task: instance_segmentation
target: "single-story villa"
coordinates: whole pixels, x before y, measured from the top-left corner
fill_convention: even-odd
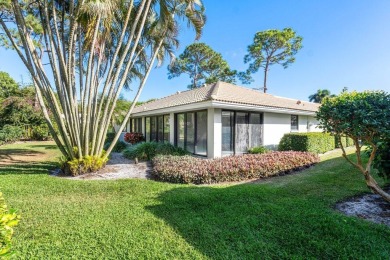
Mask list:
[[[281,138],[285,133],[296,132],[308,132],[321,131],[315,118],[315,113],[318,109],[319,104],[275,96],[251,89],[223,82],[217,82],[197,89],[180,92],[151,102],[145,103],[135,108],[126,131],[143,133],[147,141],[169,142],[183,148],[196,155],[212,158],[228,155],[245,153],[251,147],[261,146],[276,148]]]

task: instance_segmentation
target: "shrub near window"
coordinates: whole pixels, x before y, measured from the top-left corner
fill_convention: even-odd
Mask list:
[[[239,181],[251,179],[268,177],[287,173],[308,167],[320,161],[318,156],[314,154],[305,152],[290,152],[271,152],[263,154],[248,154],[237,156],[232,156],[215,159],[202,159],[189,156],[157,156],[153,161],[154,168],[153,173],[154,177],[159,180],[177,183],[189,183],[200,184],[224,182]]]
[[[186,155],[189,153],[183,149],[179,147],[176,147],[169,143],[146,142],[143,142],[127,148],[123,153],[123,154],[126,158],[133,159],[137,158],[140,160],[149,160],[153,159],[156,155],[172,155],[179,156]]]
[[[262,146],[257,146],[259,147],[253,147],[249,149],[248,148],[248,153],[251,154],[261,154],[265,153],[270,152],[270,150]]]
[[[136,144],[145,140],[143,134],[141,133],[133,132],[129,132],[131,133],[126,133],[124,137],[124,140],[127,142],[132,144]]]
[[[315,153],[324,153],[331,150],[335,149],[335,138],[329,134],[321,133],[290,133],[284,135],[280,141],[278,149],[281,151],[303,151]]]

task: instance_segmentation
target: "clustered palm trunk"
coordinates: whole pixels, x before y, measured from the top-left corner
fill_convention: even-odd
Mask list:
[[[199,0],[142,0],[138,1],[102,0],[98,1],[86,0],[70,0],[54,1],[42,0],[32,1],[12,0],[0,5],[0,27],[7,37],[3,39],[15,50],[30,73],[35,86],[39,102],[53,138],[67,161],[78,160],[91,156],[106,159],[110,153],[129,119],[149,75],[156,62],[160,65],[166,55],[173,56],[172,52],[177,45],[178,24],[175,17],[186,17],[199,37],[204,23],[203,8]],[[138,89],[131,106],[127,112],[111,145],[105,153],[103,150],[104,142],[118,99],[123,88],[133,88]],[[50,118],[48,110],[53,114]]]

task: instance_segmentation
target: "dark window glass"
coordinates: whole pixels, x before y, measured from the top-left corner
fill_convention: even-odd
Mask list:
[[[163,122],[164,124],[163,120],[163,116],[158,116],[157,121],[158,119],[157,126],[158,129],[156,130],[158,131],[157,136],[157,141],[162,142],[163,140],[163,128],[164,130]]]
[[[151,117],[150,122],[151,122],[150,125],[150,130],[151,134],[150,137],[150,141],[157,141],[157,117]]]
[[[291,115],[291,130],[294,131],[298,131],[298,115]]]
[[[183,148],[184,150],[184,146],[185,142],[184,143],[185,138],[184,134],[185,130],[185,115],[183,114],[177,114],[177,118],[176,133],[176,138],[177,138],[176,142],[177,146]]]
[[[207,111],[196,112],[196,124],[197,122],[196,129],[196,140],[195,153],[199,155],[203,155],[206,156],[207,154]]]
[[[195,144],[195,114],[193,113],[187,113],[186,124],[187,129],[186,134],[186,148],[189,152],[193,153],[196,151],[194,150]]]
[[[236,137],[235,152],[238,153],[243,153],[247,152],[249,145],[249,123],[248,125],[249,117],[249,113],[241,112],[236,112],[236,132],[235,139]]]
[[[170,115],[164,115],[164,137],[163,141],[165,142],[169,142],[170,138]]]
[[[250,140],[250,147],[254,147],[261,146],[262,144],[262,114],[252,113],[250,115],[250,129],[249,127],[250,136],[249,134]]]
[[[150,129],[151,129],[150,122],[150,117],[146,117],[145,120],[145,138],[146,142],[149,142],[150,140],[150,132],[151,134]]]
[[[233,154],[234,152],[234,112],[224,111],[222,111],[222,153],[225,154]]]

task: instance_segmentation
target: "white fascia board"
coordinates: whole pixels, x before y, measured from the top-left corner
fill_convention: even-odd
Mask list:
[[[191,111],[199,110],[203,110],[208,108],[212,106],[212,102],[210,101],[203,101],[201,102],[193,103],[191,104],[181,105],[165,108],[158,109],[141,112],[134,113],[132,116],[134,117],[147,116],[161,115],[171,113],[177,113]]]
[[[208,100],[209,101],[204,101],[190,104],[182,105],[159,109],[151,110],[143,112],[138,112],[133,114],[132,117],[150,116],[167,114],[170,113],[177,113],[191,111],[206,109],[211,107],[214,108],[219,108],[229,110],[242,110],[249,111],[266,112],[288,114],[293,114],[302,115],[315,116],[317,113],[310,111],[299,110],[284,108],[271,107],[255,105],[242,104],[232,103],[220,101],[216,101]]]
[[[307,115],[311,116],[315,116],[316,114],[315,112],[309,111],[299,110],[284,108],[271,107],[255,105],[242,104],[232,103],[220,101],[212,101],[212,107],[216,108],[220,108],[230,110],[244,110],[248,111],[267,112],[275,113],[290,114]]]

